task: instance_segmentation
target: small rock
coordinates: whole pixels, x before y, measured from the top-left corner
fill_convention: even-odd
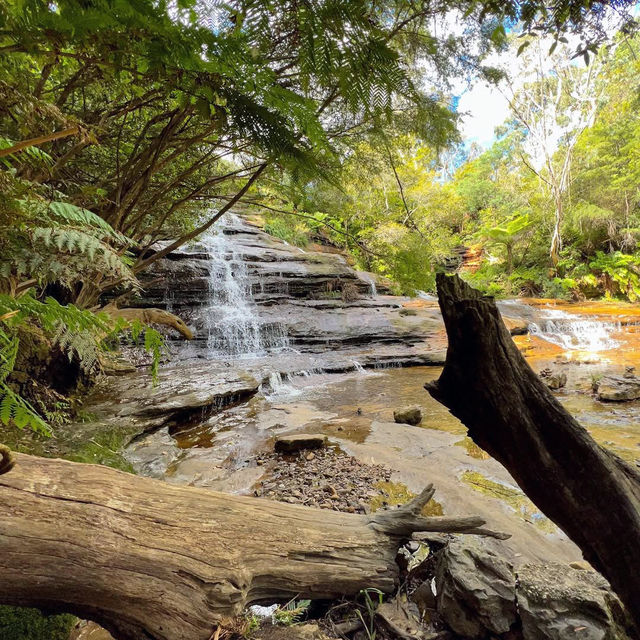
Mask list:
[[[605,376],[595,384],[596,396],[599,400],[609,402],[620,402],[634,400],[640,398],[640,378],[633,376],[629,377],[627,376],[612,375]]]
[[[312,452],[309,452],[306,456],[306,460],[309,461],[310,461],[314,460],[315,456],[316,455]]]
[[[553,390],[557,390],[566,386],[567,380],[567,375],[564,373],[553,372],[552,370],[547,368],[541,371],[539,375],[542,380],[549,389]]]
[[[397,423],[407,424],[415,426],[421,422],[422,418],[422,412],[420,407],[414,405],[394,411],[394,421]]]

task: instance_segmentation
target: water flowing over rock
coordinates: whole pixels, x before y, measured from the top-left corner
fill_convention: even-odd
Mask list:
[[[288,346],[286,330],[282,322],[267,323],[261,321],[260,315],[256,312],[252,281],[249,276],[249,267],[238,250],[237,243],[232,242],[232,236],[221,229],[216,229],[200,241],[208,255],[209,281],[208,300],[201,312],[203,327],[207,337],[207,349],[209,357],[249,355],[261,355],[272,349],[281,349]],[[234,225],[226,229],[237,229]]]
[[[436,304],[428,305],[411,315],[401,314],[406,298],[390,296],[388,287],[371,275],[353,270],[341,254],[300,249],[271,236],[242,218],[227,215],[220,226],[194,246],[171,254],[156,263],[148,274],[141,305],[163,307],[185,318],[195,331],[194,349],[181,352],[182,357],[237,359],[249,360],[266,356],[283,355],[315,354],[318,360],[316,369],[324,371],[324,354],[331,352],[353,353],[352,361],[369,365],[378,358],[385,365],[396,361],[405,365],[408,358],[417,358],[445,348],[441,338],[442,327]]]
[[[576,314],[572,314],[560,309],[548,308],[542,308],[535,312],[529,307],[526,312],[530,317],[528,328],[531,335],[537,336],[568,351],[578,350],[594,353],[613,349],[619,346],[619,342],[612,336],[620,331],[621,325],[618,321],[603,321],[599,319],[589,318]],[[512,307],[517,304],[521,309],[524,305],[512,303]]]

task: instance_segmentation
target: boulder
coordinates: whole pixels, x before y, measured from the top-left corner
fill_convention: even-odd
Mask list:
[[[394,411],[394,421],[397,423],[409,424],[414,426],[419,424],[422,419],[422,412],[420,407],[416,406],[410,406]]]
[[[516,622],[515,589],[515,578],[512,564],[504,559],[498,545],[466,535],[465,539],[456,539],[443,549],[437,563],[436,574],[437,610],[441,617],[454,632],[466,638],[477,640],[483,639],[489,634],[503,634],[509,631]]]
[[[540,372],[540,377],[544,383],[549,389],[554,390],[558,390],[566,386],[567,381],[567,377],[566,373],[562,372],[554,372],[550,369],[545,369]]]
[[[325,447],[327,443],[327,437],[321,434],[295,434],[289,435],[278,436],[274,444],[274,450],[279,453],[295,453],[303,450],[318,449]]]
[[[574,638],[578,640],[628,640],[626,630],[628,623],[622,606],[604,578],[594,571],[579,570],[560,564],[526,565],[518,569],[517,599],[524,640],[565,640]]]
[[[596,390],[596,396],[599,400],[604,401],[617,402],[635,400],[640,398],[640,378],[634,376],[622,375],[613,375],[605,376],[597,383]]]

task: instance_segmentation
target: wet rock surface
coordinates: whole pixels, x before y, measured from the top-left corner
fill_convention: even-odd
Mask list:
[[[190,367],[172,366],[162,366],[155,384],[149,375],[136,375],[102,379],[85,400],[85,406],[97,420],[110,423],[128,424],[139,433],[166,426],[173,428],[185,428],[194,421],[200,422],[209,415],[226,407],[245,401],[259,390],[260,380],[244,370],[226,368],[226,375],[220,375],[220,371],[205,364],[192,363]]]
[[[402,307],[406,298],[389,296],[390,290],[387,284],[371,275],[358,272],[350,266],[343,255],[319,251],[302,250],[270,235],[243,219],[234,218],[219,230],[226,240],[222,245],[232,266],[241,263],[247,291],[257,310],[258,330],[268,341],[274,334],[283,333],[292,347],[308,349],[381,343],[416,344],[441,331],[442,327],[435,302],[427,309],[411,310],[408,317]],[[220,267],[220,262],[212,261],[211,247],[201,243],[171,254],[155,263],[145,278],[144,293],[137,303],[143,306],[166,308],[184,317],[195,330],[197,344],[206,347],[208,316],[217,311],[206,306],[217,283],[211,271]]]
[[[380,498],[385,493],[375,485],[390,479],[392,471],[381,465],[368,465],[331,447],[315,451],[301,451],[296,455],[260,454],[256,459],[257,464],[271,467],[270,471],[254,490],[254,495],[284,502],[353,513],[367,513],[370,509],[370,501],[374,498]]]

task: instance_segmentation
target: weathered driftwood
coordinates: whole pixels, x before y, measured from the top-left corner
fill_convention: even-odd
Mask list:
[[[122,640],[208,640],[219,622],[240,612],[246,604],[301,596],[332,598],[355,593],[366,586],[392,591],[399,572],[395,560],[400,541],[416,531],[452,531],[496,535],[478,528],[485,524],[481,518],[422,517],[419,512],[434,493],[431,486],[404,507],[367,516],[327,511],[187,487],[179,487],[101,467],[15,454],[16,466],[0,477],[0,602],[70,612],[96,621]]]
[[[586,430],[564,409],[529,366],[513,342],[492,299],[483,296],[458,278],[441,275],[437,279],[439,300],[449,340],[446,364],[438,381],[424,385],[431,395],[450,409],[467,427],[474,442],[503,464],[534,503],[565,532],[582,550],[585,558],[607,578],[640,628],[640,473],[618,457],[598,446]]]

